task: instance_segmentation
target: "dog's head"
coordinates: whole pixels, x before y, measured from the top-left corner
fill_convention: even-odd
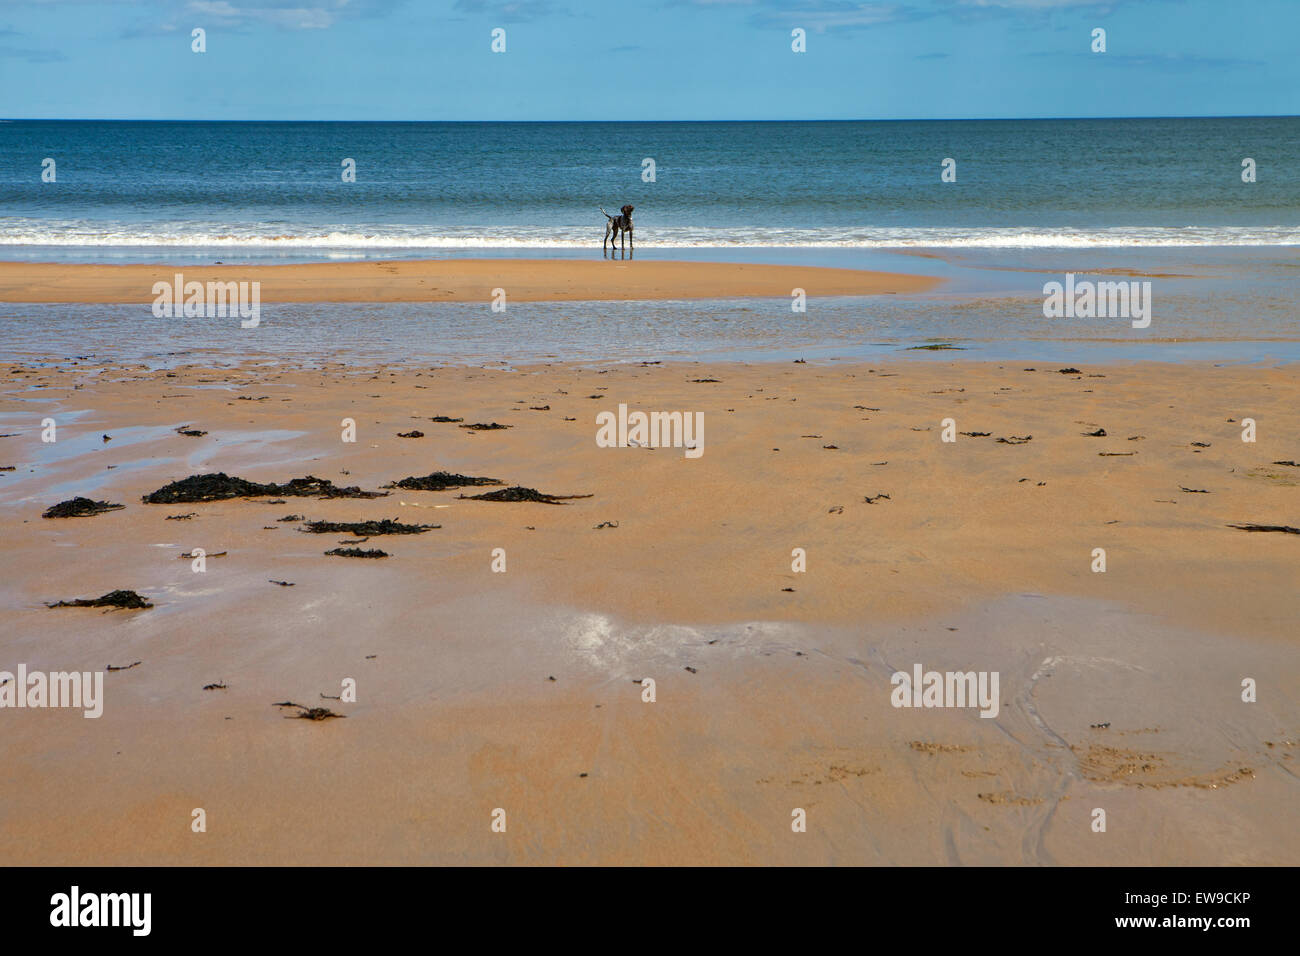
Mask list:
[[[628,204],[621,207],[621,211],[624,216],[630,217],[634,209],[632,205]]]

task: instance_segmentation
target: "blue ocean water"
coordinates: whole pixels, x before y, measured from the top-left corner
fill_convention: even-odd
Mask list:
[[[1048,354],[1145,358],[1286,361],[1300,359],[1300,163],[1300,118],[761,123],[410,123],[0,122],[0,260],[242,262],[442,256],[598,257],[604,221],[596,207],[636,206],[638,258],[734,260],[920,272],[947,280],[930,295],[810,300],[808,313],[792,317],[788,302],[750,299],[646,303],[520,303],[486,321],[478,304],[264,305],[262,327],[248,334],[208,320],[156,320],[146,307],[0,304],[0,346],[17,358],[82,353],[89,342],[100,356],[154,362],[260,353],[322,358],[327,350],[374,361],[528,361],[680,358],[1030,357]],[[1154,322],[1136,331],[1127,320],[1045,320],[1042,285],[1067,273],[1153,277]],[[910,346],[950,340],[965,352],[908,352]],[[940,179],[946,158],[956,160],[956,182]],[[1256,182],[1241,179],[1245,158],[1255,161]],[[343,160],[355,161],[356,182],[343,181]],[[45,158],[54,160],[54,182],[41,181]]]
[[[0,121],[0,256],[85,259],[157,256],[155,250],[217,250],[262,258],[424,254],[429,250],[565,250],[599,243],[604,221],[597,209],[633,204],[642,249],[846,248],[850,249],[1285,246],[1300,244],[1300,118],[1255,118],[861,122],[581,123],[352,123]],[[941,182],[942,162],[955,159],[956,182]],[[1256,163],[1256,182],[1242,182],[1242,161]],[[343,160],[355,160],[356,182],[343,182]],[[55,182],[42,182],[43,160],[54,159]]]

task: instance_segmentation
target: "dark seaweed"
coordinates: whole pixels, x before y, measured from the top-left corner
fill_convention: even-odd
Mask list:
[[[128,609],[142,609],[153,608],[153,604],[132,590],[119,589],[107,593],[98,598],[90,599],[76,599],[69,601],[60,601],[53,603],[47,603],[46,607],[104,607]]]
[[[504,485],[503,481],[493,478],[470,476],[442,471],[438,471],[422,477],[407,477],[385,487],[393,487],[411,490],[439,491],[468,486]]]
[[[174,481],[141,499],[146,503],[187,503],[270,496],[338,498],[375,498],[383,496],[384,492],[366,492],[355,486],[343,488],[334,485],[331,481],[310,476],[292,479],[286,484],[263,484],[220,473],[208,473]]]
[[[303,705],[287,701],[272,704],[277,707],[296,707],[300,712],[285,719],[303,719],[319,721],[331,718],[343,718],[347,715],[337,714],[326,708],[321,707],[309,708]]]
[[[496,491],[473,496],[457,495],[460,499],[502,502],[534,502],[552,504],[561,504],[563,500],[593,497],[591,494],[579,495],[553,495],[540,492],[534,489],[518,486],[514,486]]]
[[[419,534],[431,529],[441,528],[439,525],[403,524],[398,520],[390,519],[352,522],[307,521],[301,530],[312,533],[351,533],[357,536],[363,536],[393,534]]]
[[[43,519],[64,518],[98,515],[110,511],[124,509],[124,505],[111,503],[104,501],[96,501],[83,497],[75,497],[50,507],[42,515]]]

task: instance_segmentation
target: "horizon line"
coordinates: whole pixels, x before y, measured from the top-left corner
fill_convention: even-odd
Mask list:
[[[1189,114],[1100,116],[1092,115],[1037,116],[933,117],[903,117],[734,119],[415,119],[314,119],[246,118],[224,119],[163,117],[157,118],[103,117],[0,117],[0,123],[27,122],[216,123],[294,123],[415,124],[624,124],[787,123],[939,122],[1009,122],[1032,121],[1110,120],[1217,119],[1300,119],[1300,113],[1290,114]]]

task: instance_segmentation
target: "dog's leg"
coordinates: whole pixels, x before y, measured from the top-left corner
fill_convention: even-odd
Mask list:
[[[630,221],[626,230],[626,234],[628,239],[630,253],[634,253],[634,236],[632,227]]]
[[[606,247],[609,240],[611,228],[611,224],[607,221],[604,241],[602,243],[602,255],[606,256]]]

